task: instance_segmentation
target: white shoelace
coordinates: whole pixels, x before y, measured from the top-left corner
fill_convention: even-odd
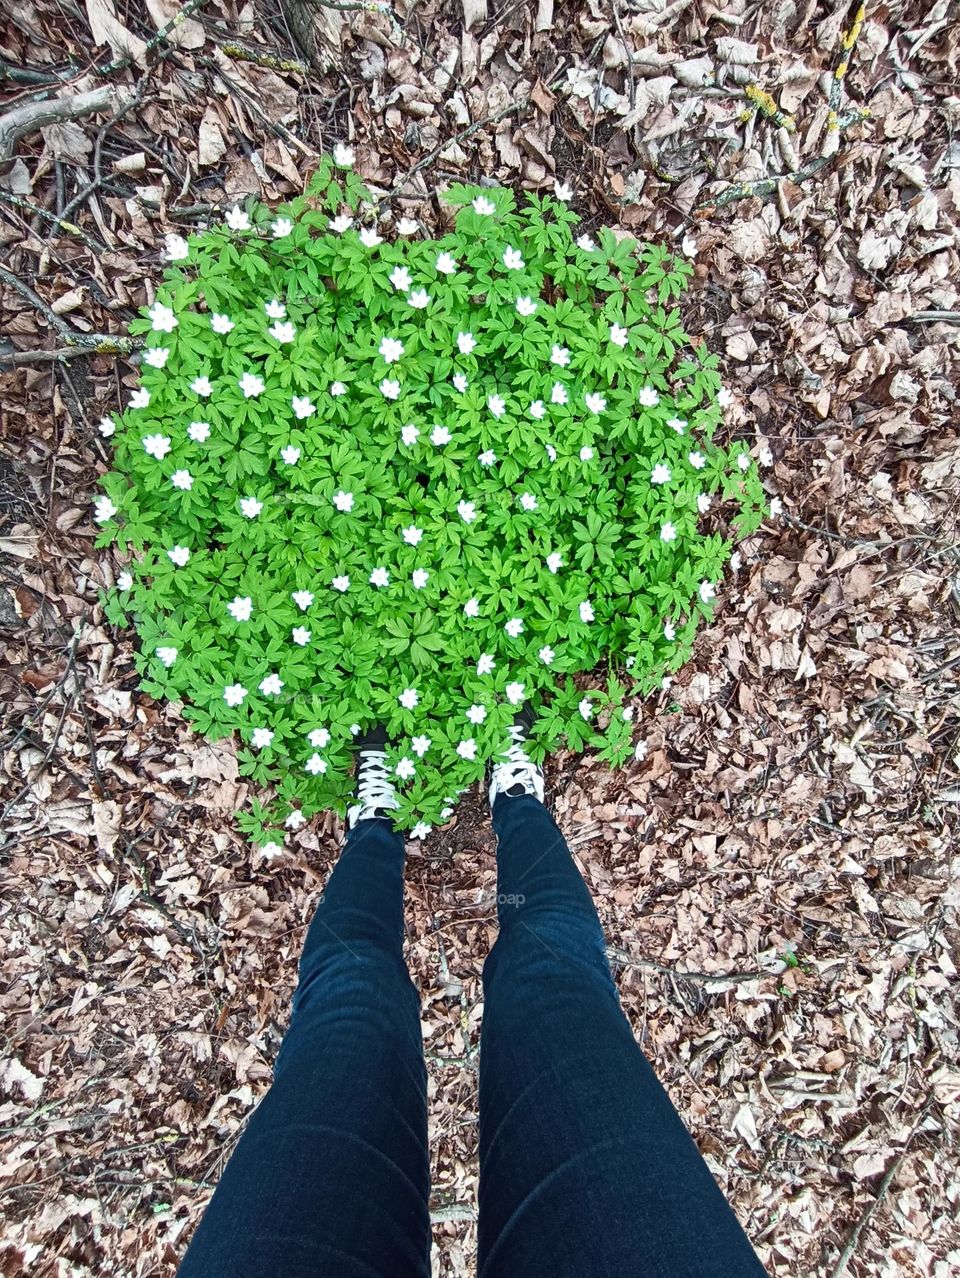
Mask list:
[[[378,809],[395,809],[399,806],[394,786],[386,768],[386,753],[382,750],[368,748],[362,751],[357,789],[357,803],[350,808],[350,822],[352,826],[357,820],[374,818],[378,813]]]
[[[514,724],[510,727],[509,732],[513,743],[506,749],[506,759],[493,766],[490,793],[493,797],[499,792],[509,791],[514,785],[519,784],[528,792],[534,794],[542,801],[544,792],[542,772],[539,766],[530,759],[523,748],[524,732],[522,726]]]

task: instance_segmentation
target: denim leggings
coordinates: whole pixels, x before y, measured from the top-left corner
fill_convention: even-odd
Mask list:
[[[604,937],[591,897],[551,816],[533,797],[497,798],[499,936],[485,964],[479,1086],[479,1278],[763,1278],[764,1269],[632,1034],[621,1009],[605,955]],[[306,938],[290,1025],[276,1061],[274,1082],[248,1123],[178,1271],[178,1278],[429,1278],[431,1272],[426,1082],[417,994],[402,958],[404,841],[384,819],[357,823],[329,880]]]

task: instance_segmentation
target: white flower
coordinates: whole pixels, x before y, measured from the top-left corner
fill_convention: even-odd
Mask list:
[[[294,627],[291,632],[291,638],[293,642],[299,646],[305,646],[310,643],[311,635],[311,631],[303,627]]]
[[[595,614],[592,606],[589,601],[584,601],[579,604],[579,616],[582,623],[589,623],[595,620]]]
[[[545,450],[550,461],[552,463],[556,461],[558,456],[557,451],[553,444],[549,443],[545,445]]]
[[[737,456],[737,465],[742,472],[746,472],[750,466],[750,458],[748,454],[742,453]]]
[[[129,407],[132,409],[139,409],[146,408],[149,404],[151,400],[150,392],[145,388],[141,387],[132,392],[129,401]]]
[[[407,688],[399,695],[398,700],[399,704],[404,708],[410,710],[414,709],[419,704],[419,694],[417,690],[412,688]]]
[[[117,576],[116,583],[117,589],[123,591],[129,590],[133,587],[134,579],[131,573],[127,571],[123,571]]]
[[[478,676],[481,676],[492,673],[496,665],[496,661],[493,654],[485,653],[479,657],[476,668]]]
[[[761,466],[766,467],[772,466],[774,459],[769,446],[763,445],[758,452],[758,461]]]
[[[687,424],[685,420],[673,417],[668,419],[667,420],[666,425],[675,431],[679,435],[683,435]]]
[[[528,512],[533,512],[538,508],[538,504],[534,495],[527,492],[521,494],[519,499],[521,507]]]
[[[401,428],[401,438],[404,445],[411,447],[416,443],[420,433],[419,428],[414,424],[407,424]]]
[[[242,685],[235,683],[224,688],[223,694],[223,698],[230,707],[235,708],[239,706],[248,694],[247,689]]]
[[[166,253],[168,260],[175,262],[185,260],[189,254],[189,245],[186,239],[177,234],[170,233],[166,235],[165,239]]]
[[[476,744],[474,738],[469,738],[460,742],[456,747],[457,754],[462,758],[469,761],[475,760],[476,756]]]
[[[305,765],[305,771],[312,775],[321,775],[326,773],[328,766],[327,762],[317,753],[313,753],[307,761]]]
[[[407,300],[409,305],[415,309],[425,309],[429,304],[430,298],[425,289],[421,289],[413,291],[409,294]]]
[[[470,355],[477,345],[476,341],[471,333],[462,331],[458,333],[456,340],[459,352],[464,355]]]
[[[476,618],[479,614],[479,601],[475,598],[471,598],[464,603],[463,611],[466,616],[470,618]]]
[[[416,220],[404,217],[401,217],[396,224],[397,235],[408,236],[415,234],[418,229],[418,224]]]
[[[568,202],[573,199],[573,191],[570,185],[559,181],[555,181],[554,186],[554,193],[557,201]]]
[[[519,618],[511,618],[504,624],[504,629],[509,636],[513,638],[517,638],[523,632],[524,628],[523,621]]]
[[[517,312],[523,317],[528,317],[533,315],[537,308],[537,303],[533,301],[530,297],[523,296],[518,298],[515,304]]]
[[[602,395],[598,393],[590,393],[585,396],[585,404],[589,412],[596,415],[603,411],[606,407],[606,398]]]
[[[610,327],[609,332],[609,338],[610,342],[622,348],[627,346],[629,339],[629,330],[625,327],[617,323],[613,323]]]
[[[172,667],[178,655],[178,649],[174,647],[164,646],[160,646],[155,649],[156,656],[166,668]]]
[[[346,385],[341,381],[337,380],[332,383],[329,388],[329,394],[334,397],[340,397],[346,394]]]
[[[737,573],[742,565],[742,556],[739,551],[735,551],[730,557],[729,564],[732,572]]]
[[[264,695],[270,695],[279,696],[284,686],[284,684],[277,673],[271,673],[262,679],[259,685],[260,692]]]
[[[300,809],[293,809],[287,816],[284,823],[287,828],[293,829],[297,829],[306,822],[306,818]]]
[[[399,397],[400,391],[400,382],[390,379],[384,379],[380,384],[379,389],[384,397],[391,400],[395,400]]]
[[[268,333],[279,343],[286,344],[293,342],[296,335],[296,330],[294,325],[290,322],[277,322],[268,329]]]
[[[594,455],[594,451],[592,447],[586,445],[580,448],[579,456],[582,461],[589,461],[593,459]]]
[[[591,252],[595,250],[597,246],[593,239],[588,235],[584,233],[576,241],[578,247],[582,250],[587,252]]]
[[[286,316],[286,306],[276,298],[274,298],[264,304],[265,315],[269,318],[275,320],[283,320]]]
[[[564,367],[568,366],[570,362],[570,355],[568,349],[555,343],[552,348],[551,357],[551,363],[557,366]]]
[[[161,369],[165,366],[170,354],[169,348],[159,347],[154,347],[145,351],[143,355],[143,361],[149,366],[157,369]]]
[[[677,536],[677,530],[672,522],[667,521],[662,524],[660,532],[661,541],[668,542],[676,540]]]
[[[200,397],[207,398],[212,394],[212,385],[208,376],[202,375],[196,378],[191,382],[190,387],[193,392]]]
[[[411,525],[401,530],[401,536],[406,543],[414,546],[418,545],[424,535],[423,530],[414,525]]]
[[[621,716],[624,721],[632,722],[634,718],[634,707],[629,706],[623,708],[621,712]]]
[[[116,425],[110,417],[106,416],[100,419],[98,426],[99,433],[106,438],[111,436],[115,433]]]
[[[170,451],[171,447],[171,442],[169,438],[160,434],[153,434],[142,438],[142,443],[146,452],[154,457],[158,460],[162,460]]]
[[[430,438],[432,443],[437,446],[441,446],[450,442],[451,438],[451,434],[449,430],[446,426],[438,425],[433,428]]]
[[[283,854],[283,845],[275,840],[271,840],[259,846],[259,851],[262,857],[269,861]]]
[[[404,352],[404,348],[402,344],[399,340],[384,336],[379,347],[379,353],[387,364],[395,362],[403,356]]]
[[[238,385],[242,392],[245,398],[257,397],[262,393],[265,388],[265,383],[259,376],[245,371],[239,380]]]
[[[693,451],[688,454],[688,461],[690,465],[699,470],[703,468],[706,464],[706,457],[698,451]]]
[[[510,704],[516,706],[523,702],[525,694],[525,685],[521,682],[509,682],[505,688],[505,695]]]
[[[551,393],[551,402],[557,405],[565,405],[568,401],[568,395],[566,390],[562,384],[558,382],[553,385]]]
[[[671,472],[668,466],[663,463],[659,463],[652,469],[650,482],[653,484],[661,484],[670,482],[671,476]]]
[[[344,594],[349,589],[350,581],[348,575],[343,574],[332,578],[331,587]]]
[[[171,475],[171,483],[176,488],[185,491],[191,490],[193,485],[193,478],[189,471],[185,469],[178,469]]]
[[[458,372],[453,375],[452,381],[455,388],[459,393],[464,393],[468,386],[468,380],[465,374]]]
[[[583,719],[589,721],[593,715],[595,709],[588,698],[584,697],[579,703],[578,709]]]
[[[493,465],[497,459],[495,452],[491,449],[487,449],[479,455],[478,459],[481,465],[487,467]]]
[[[253,608],[251,597],[244,597],[236,596],[227,606],[228,611],[236,622],[243,622],[249,620],[252,614]]]
[[[285,217],[279,217],[274,220],[271,229],[272,237],[275,239],[285,238],[291,234],[293,230],[293,221]]]
[[[341,214],[329,222],[329,229],[334,232],[341,235],[351,228],[354,222],[353,218],[347,214]]]
[[[781,515],[783,509],[782,500],[778,497],[772,497],[769,502],[769,512],[771,517],[777,517]]]
[[[638,397],[638,402],[645,407],[655,407],[659,402],[659,394],[653,387],[645,386],[640,391]]]
[[[475,212],[480,215],[493,215],[496,211],[496,205],[483,196],[478,196],[472,200],[472,206]]]
[[[373,248],[383,243],[383,239],[376,230],[376,228],[364,227],[359,230],[359,237],[362,244],[368,248]]]
[[[370,574],[369,581],[375,588],[383,588],[389,586],[389,570],[385,567],[380,566],[374,568]]]
[[[316,410],[315,406],[308,397],[292,396],[292,407],[295,415],[298,419],[302,420],[312,415]]]
[[[435,268],[437,272],[447,275],[451,275],[455,273],[458,267],[456,259],[449,253],[443,252],[436,258]]]
[[[722,408],[726,408],[733,404],[733,396],[731,391],[724,387],[718,391],[717,398],[718,405]]]
[[[189,549],[181,545],[177,545],[166,552],[169,558],[176,566],[181,567],[185,566],[190,557],[190,553]]]
[[[550,572],[554,574],[559,570],[563,563],[561,554],[557,552],[553,552],[546,557],[546,564]]]
[[[520,251],[511,247],[507,247],[504,251],[502,258],[504,266],[509,270],[522,270],[524,266],[524,262]]]
[[[676,635],[676,630],[673,622],[669,618],[664,622],[663,631],[665,639],[669,642],[673,642]]]
[[[501,396],[495,394],[488,397],[487,404],[489,410],[494,417],[498,419],[502,417],[506,408],[506,404],[504,400]]]
[[[432,826],[422,821],[415,824],[409,832],[409,838],[417,840],[421,840],[427,836],[432,830]]]
[[[476,510],[475,503],[464,500],[458,502],[457,510],[462,520],[467,523],[473,522],[476,517]]]
[[[697,504],[698,512],[702,514],[709,512],[712,502],[711,495],[702,493],[697,496]]]
[[[405,756],[398,761],[395,770],[396,774],[400,779],[405,780],[412,778],[415,774],[416,770],[416,766],[410,758]]]
[[[234,322],[225,314],[217,313],[210,314],[210,323],[213,330],[216,334],[224,335],[230,332],[235,326]]]
[[[253,497],[247,497],[240,500],[240,506],[242,514],[249,519],[253,519],[259,516],[263,508],[263,502]]]
[[[714,599],[716,594],[715,587],[709,581],[703,580],[698,587],[698,593],[702,602],[707,603]]]
[[[314,593],[306,590],[299,590],[292,593],[291,597],[301,611],[306,611],[313,603],[315,598]]]
[[[539,658],[544,664],[549,665],[555,660],[555,651],[549,645],[545,645],[539,650],[538,655]]]
[[[153,331],[170,332],[178,325],[178,321],[172,309],[155,300],[148,313]]]
[[[343,142],[336,142],[333,148],[333,158],[334,162],[338,167],[349,168],[355,163],[355,153],[354,148]]]
[[[348,513],[353,509],[355,502],[354,494],[346,492],[343,490],[338,490],[334,495],[332,499],[333,503],[337,510],[343,513]]]
[[[248,214],[236,206],[227,211],[225,220],[230,229],[237,231],[241,231],[250,229],[250,219]]]
[[[310,731],[307,735],[308,742],[315,750],[323,749],[329,744],[331,737],[329,730],[325,727],[321,727]]]
[[[474,704],[469,707],[466,712],[466,716],[471,723],[475,725],[482,724],[487,716],[487,708],[479,704]]]
[[[94,507],[94,518],[97,523],[104,523],[111,519],[118,513],[118,509],[107,495],[102,495],[96,499]]]
[[[529,410],[530,416],[537,420],[543,419],[546,411],[542,400],[536,400],[531,403]]]
[[[301,449],[292,445],[287,445],[281,451],[280,455],[283,462],[287,465],[293,466],[298,462],[301,456]]]
[[[423,569],[415,569],[412,574],[412,583],[415,589],[422,589],[426,586],[429,576],[428,571]]]
[[[389,277],[391,283],[397,291],[406,292],[411,288],[412,280],[407,266],[398,265],[391,273]]]
[[[418,755],[421,759],[431,745],[431,739],[424,735],[418,735],[411,738],[410,746],[412,751]]]
[[[271,743],[274,737],[274,733],[271,729],[259,727],[253,730],[251,743],[254,748],[259,749],[268,747]]]

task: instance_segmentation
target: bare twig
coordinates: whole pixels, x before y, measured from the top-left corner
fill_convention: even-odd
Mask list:
[[[680,980],[687,980],[706,985],[748,982],[775,976],[775,973],[758,969],[744,970],[717,973],[683,970],[631,954],[626,951],[607,946],[607,955],[609,960],[618,966],[655,971]]]
[[[132,91],[123,86],[105,85],[84,93],[62,96],[46,101],[33,101],[11,111],[0,117],[0,165],[12,159],[17,142],[23,137],[36,132],[46,126],[109,110],[116,110]]]
[[[74,329],[55,313],[49,305],[27,284],[5,268],[0,267],[0,280],[10,286],[35,308],[48,322],[67,346],[80,348],[85,353],[129,354],[138,349],[143,343],[137,338],[98,333],[82,333]],[[0,355],[0,363],[7,361],[16,362],[11,357]],[[30,361],[20,360],[20,364]]]
[[[497,112],[477,121],[445,140],[414,164],[411,168],[391,189],[384,198],[383,203],[397,196],[406,184],[419,172],[430,165],[446,148],[460,142],[488,125],[524,110],[529,101],[525,98]]]
[[[87,233],[71,222],[64,219],[62,215],[58,216],[41,207],[14,194],[0,189],[0,199],[32,216],[36,216],[49,221],[55,226],[69,235],[79,238],[87,247],[98,254],[104,250],[105,246],[94,239]]]
[[[206,0],[187,0],[171,20],[146,42],[142,56],[146,59],[159,45],[167,43],[169,35],[203,4]],[[103,77],[128,68],[134,60],[131,56],[125,55],[102,67],[94,68],[95,73]]]

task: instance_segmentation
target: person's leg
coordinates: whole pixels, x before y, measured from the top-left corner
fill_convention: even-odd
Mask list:
[[[387,819],[365,819],[356,824],[321,897],[305,943],[290,1025],[279,1052],[272,1086],[253,1115],[226,1168],[178,1272],[178,1278],[426,1278],[430,1275],[429,1166],[427,1147],[426,1086],[418,998],[402,957],[403,841]]]
[[[639,1046],[621,1009],[606,957],[604,937],[590,894],[552,817],[533,794],[498,794],[492,811],[498,839],[498,914],[501,931],[483,971],[485,997],[480,1059],[479,1278],[748,1278],[762,1278],[764,1272],[743,1231]]]

